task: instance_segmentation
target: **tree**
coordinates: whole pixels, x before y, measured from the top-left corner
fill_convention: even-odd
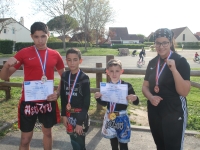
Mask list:
[[[65,15],[71,16],[71,14],[74,10],[74,2],[76,2],[76,0],[35,0],[32,2],[35,7],[34,6],[36,12],[42,12],[51,18],[56,18],[54,17],[63,16],[61,17],[63,21],[61,21],[62,30],[63,34],[63,47],[65,51],[66,49],[66,44],[64,38],[65,40],[65,33],[66,35],[68,29],[64,28],[66,27]]]
[[[14,7],[15,5],[13,0],[0,0],[0,18],[3,18],[12,16],[14,12]]]
[[[2,18],[0,22],[0,34],[2,30],[8,25],[14,22],[15,21],[11,18],[10,17],[14,14],[14,8],[15,4],[13,0],[0,0],[0,18]],[[9,18],[5,18],[5,17],[9,17]]]
[[[48,26],[51,31],[55,31],[60,34],[60,35],[65,37],[66,33],[70,32],[72,29],[73,31],[73,29],[78,27],[78,22],[73,18],[68,15],[63,15],[55,17],[48,22],[47,23]],[[61,40],[63,41],[64,42],[65,42],[65,38]],[[63,26],[64,25],[66,26]]]
[[[99,34],[103,27],[104,29],[105,24],[111,21],[112,12],[113,12],[109,4],[109,0],[76,0],[75,4],[74,2],[75,11],[72,15],[79,21],[80,28],[85,35],[85,50],[87,50],[87,36],[89,36],[89,34],[93,33],[93,30],[96,30],[96,43],[99,37],[98,32]]]
[[[105,28],[104,30],[106,24],[110,22],[114,21],[114,16],[115,12],[113,10],[110,5],[110,1],[108,0],[100,0],[99,2],[98,0],[95,6],[95,8],[93,8],[91,16],[91,28],[95,30],[96,32],[96,46],[98,43],[98,39],[103,38],[105,38],[102,36],[106,36],[102,34],[105,32]]]
[[[142,34],[137,34],[137,36],[142,38],[145,39],[145,36]]]

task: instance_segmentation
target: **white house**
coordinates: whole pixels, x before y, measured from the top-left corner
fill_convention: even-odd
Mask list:
[[[181,43],[186,42],[198,42],[198,39],[197,38],[191,31],[188,27],[183,27],[179,28],[171,29],[171,32],[172,30],[174,34],[174,38],[176,43],[181,42]],[[149,41],[153,42],[153,36],[154,32],[152,32],[148,37]]]
[[[30,36],[30,30],[28,29],[24,26],[24,21],[22,16],[19,23],[15,19],[11,18],[6,18],[0,19],[0,29],[3,28],[0,34],[0,40],[12,40],[16,42],[31,42],[33,41],[31,37]]]
[[[143,43],[144,41],[144,39],[140,37],[135,34],[129,34],[128,31],[127,27],[109,27],[109,32],[111,39],[111,43],[114,44],[128,44]]]
[[[174,37],[176,42],[198,42],[198,40],[191,31],[188,27],[183,27],[181,28],[171,29],[174,33]]]

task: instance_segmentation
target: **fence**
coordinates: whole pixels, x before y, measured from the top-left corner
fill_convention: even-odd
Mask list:
[[[96,75],[96,88],[90,88],[91,93],[94,93],[100,91],[99,83],[102,82],[102,75],[105,74],[105,68],[102,68],[102,63],[96,63],[96,68],[81,68],[82,71],[86,73],[95,73]],[[5,91],[6,99],[7,100],[11,98],[11,93],[10,95],[11,87],[22,87],[22,83],[19,83],[9,82],[9,79],[8,81],[0,82],[0,90],[1,90]],[[124,69],[124,73],[122,74],[139,75],[145,75],[146,70],[136,69]],[[193,76],[200,76],[200,71],[191,71],[190,75]],[[191,81],[191,86],[198,88],[200,88],[200,84]],[[114,58],[114,56],[113,55],[110,55],[106,56],[106,62],[110,61],[109,60]],[[109,76],[106,76],[107,83],[110,79]],[[4,67],[2,66],[4,65],[0,65],[0,68]],[[23,70],[22,66],[19,70]],[[57,88],[59,86],[54,86],[54,88]],[[68,67],[67,67],[64,69],[68,70]]]

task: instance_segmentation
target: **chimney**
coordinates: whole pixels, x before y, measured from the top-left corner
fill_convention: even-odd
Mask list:
[[[20,17],[20,25],[21,23],[24,27],[24,18],[22,17]]]

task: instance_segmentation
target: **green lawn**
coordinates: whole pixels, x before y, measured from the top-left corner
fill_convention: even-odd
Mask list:
[[[15,88],[13,87],[11,91],[11,96],[13,97],[9,100],[7,101],[3,100],[5,99],[5,95],[3,91],[0,91],[0,114],[1,118],[0,125],[0,127],[3,122],[13,122],[11,121],[17,118],[17,107],[20,96],[21,90],[21,88]],[[200,132],[200,101],[199,97],[200,89],[192,87],[190,92],[188,96],[187,95],[188,105],[188,114],[189,116],[187,129],[192,130],[199,130]],[[140,100],[140,102],[139,106],[137,106],[129,105],[128,110],[136,108],[145,107],[146,109],[146,99],[143,95],[141,91],[141,87],[143,80],[143,78],[125,78],[124,80],[133,84],[134,89]],[[96,109],[96,101],[94,98],[93,92],[91,95],[91,103],[89,112],[91,117],[94,119],[102,119],[104,112],[105,111],[101,111],[97,112]],[[22,82],[22,78],[11,78],[10,82]],[[199,82],[199,77],[191,77],[191,81],[198,82]],[[91,78],[91,87],[96,87],[94,78]],[[58,83],[58,79],[56,79],[55,82],[56,86]],[[60,107],[60,100],[58,100],[59,104]],[[131,120],[132,123],[134,123],[134,120]]]
[[[84,48],[85,47],[78,47],[76,48],[80,49],[81,52],[83,56],[99,56],[114,55],[114,56],[118,55],[118,50],[116,49],[106,48],[102,48],[88,47],[86,52]],[[63,50],[65,49],[55,49],[63,56],[65,56],[66,52],[66,51]],[[7,57],[11,57],[15,54],[1,54],[0,52],[0,58]],[[68,47],[67,50],[69,49]]]
[[[79,48],[83,56],[99,56],[114,55],[118,55],[118,51],[117,49],[105,48],[97,48],[91,47],[87,48],[87,51],[85,51],[84,47],[78,47],[78,50]],[[63,49],[57,49],[58,52],[63,56],[65,56],[65,52],[66,53]],[[69,49],[68,47],[67,49]]]

